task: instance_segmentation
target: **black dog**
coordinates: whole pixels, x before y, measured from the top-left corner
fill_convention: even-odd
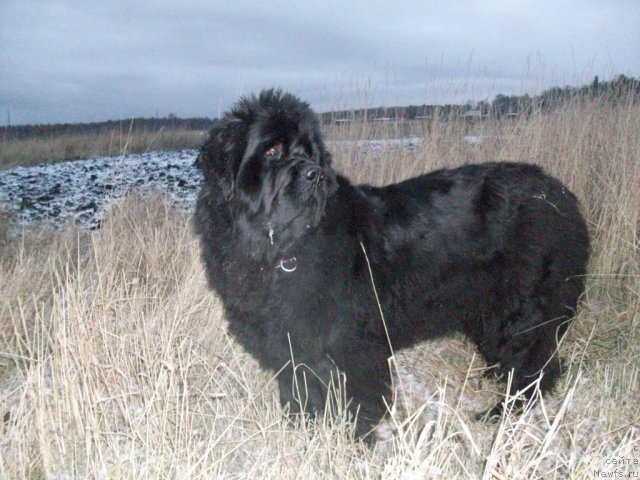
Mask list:
[[[541,390],[551,390],[561,370],[556,354],[557,340],[565,332],[583,288],[589,249],[588,234],[574,194],[535,165],[511,163],[488,163],[438,171],[386,187],[354,186],[331,168],[331,159],[321,137],[315,115],[306,103],[277,89],[243,99],[213,127],[197,161],[206,176],[193,221],[201,242],[209,283],[223,300],[231,332],[264,367],[281,371],[279,378],[282,405],[313,412],[324,408],[328,385],[338,371],[346,377],[346,390],[352,412],[359,408],[357,434],[363,435],[380,420],[386,410],[382,398],[389,395],[389,341],[396,350],[459,330],[475,342],[488,362],[499,364],[502,372],[513,371],[512,394],[531,384],[542,372]],[[388,331],[383,325],[372,283],[373,278]]]

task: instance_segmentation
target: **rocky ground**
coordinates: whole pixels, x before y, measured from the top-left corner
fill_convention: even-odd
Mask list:
[[[187,209],[192,207],[202,180],[201,174],[194,164],[198,150],[186,150],[177,152],[155,152],[114,157],[107,157],[40,165],[32,167],[20,167],[0,171],[0,210],[14,216],[21,225],[38,221],[49,221],[58,225],[64,225],[74,220],[81,228],[93,229],[97,228],[111,204],[130,191],[137,190],[144,194],[156,189],[163,189],[179,207]]]

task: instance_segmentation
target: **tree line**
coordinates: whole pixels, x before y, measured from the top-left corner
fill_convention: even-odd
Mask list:
[[[535,111],[552,112],[557,110],[568,104],[579,102],[596,100],[605,103],[614,104],[621,101],[639,102],[640,98],[640,79],[619,75],[614,80],[601,82],[596,75],[592,83],[579,87],[553,87],[544,91],[540,95],[534,96],[525,95],[519,96],[509,96],[498,94],[485,111],[498,118],[508,115],[518,115],[523,114],[528,115]]]
[[[491,101],[481,101],[474,104],[416,105],[401,107],[385,107],[327,112],[320,115],[323,123],[369,120],[378,121],[402,119],[413,120],[420,119],[427,120],[437,117],[441,119],[456,117],[480,118],[487,117],[502,118],[512,116],[529,115],[534,112],[551,113],[571,103],[596,100],[612,104],[622,101],[640,102],[640,80],[620,74],[614,80],[601,82],[598,76],[589,84],[578,87],[567,86],[550,88],[537,95],[510,95],[499,94]]]
[[[491,101],[481,101],[475,104],[413,105],[398,107],[383,107],[326,112],[319,115],[320,121],[325,124],[331,123],[367,120],[374,121],[385,121],[402,119],[411,120],[429,120],[436,117],[444,119],[462,116],[470,118],[494,117],[499,118],[512,116],[529,115],[534,112],[553,112],[572,102],[599,100],[606,103],[613,103],[621,101],[640,102],[640,79],[621,75],[610,81],[600,81],[598,76],[589,84],[578,87],[553,87],[533,96],[526,94],[520,96],[499,94]],[[135,118],[131,119],[89,123],[4,126],[0,127],[0,139],[20,139],[57,137],[63,135],[78,135],[97,136],[104,133],[120,132],[156,132],[160,130],[209,130],[216,120],[204,117],[180,118],[173,115],[163,118]]]
[[[124,134],[133,133],[183,130],[208,130],[212,127],[214,120],[205,117],[179,118],[173,115],[163,118],[134,118],[126,120],[111,120],[102,122],[84,123],[74,123],[7,126],[0,127],[0,139],[54,138],[64,135],[81,135],[96,137],[102,134],[111,134],[116,131]]]

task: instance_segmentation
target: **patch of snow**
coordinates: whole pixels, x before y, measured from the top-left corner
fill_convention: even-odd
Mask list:
[[[200,172],[194,165],[198,150],[185,150],[177,152],[154,152],[113,157],[106,157],[0,170],[0,208],[14,215],[21,224],[46,220],[61,225],[73,220],[82,228],[98,228],[110,205],[130,191],[137,190],[144,194],[156,189],[164,190],[178,207],[188,210],[193,208],[202,180]]]
[[[377,140],[335,141],[330,141],[326,142],[328,146],[339,145],[353,146],[361,148],[364,147],[374,148],[383,148],[389,146],[399,146],[411,149],[422,145],[423,139],[419,137],[405,137],[403,138],[397,138]]]

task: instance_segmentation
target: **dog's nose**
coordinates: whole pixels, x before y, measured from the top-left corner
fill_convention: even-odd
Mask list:
[[[321,168],[318,166],[313,165],[306,168],[304,174],[306,179],[312,183],[316,183],[324,179],[324,174]]]

